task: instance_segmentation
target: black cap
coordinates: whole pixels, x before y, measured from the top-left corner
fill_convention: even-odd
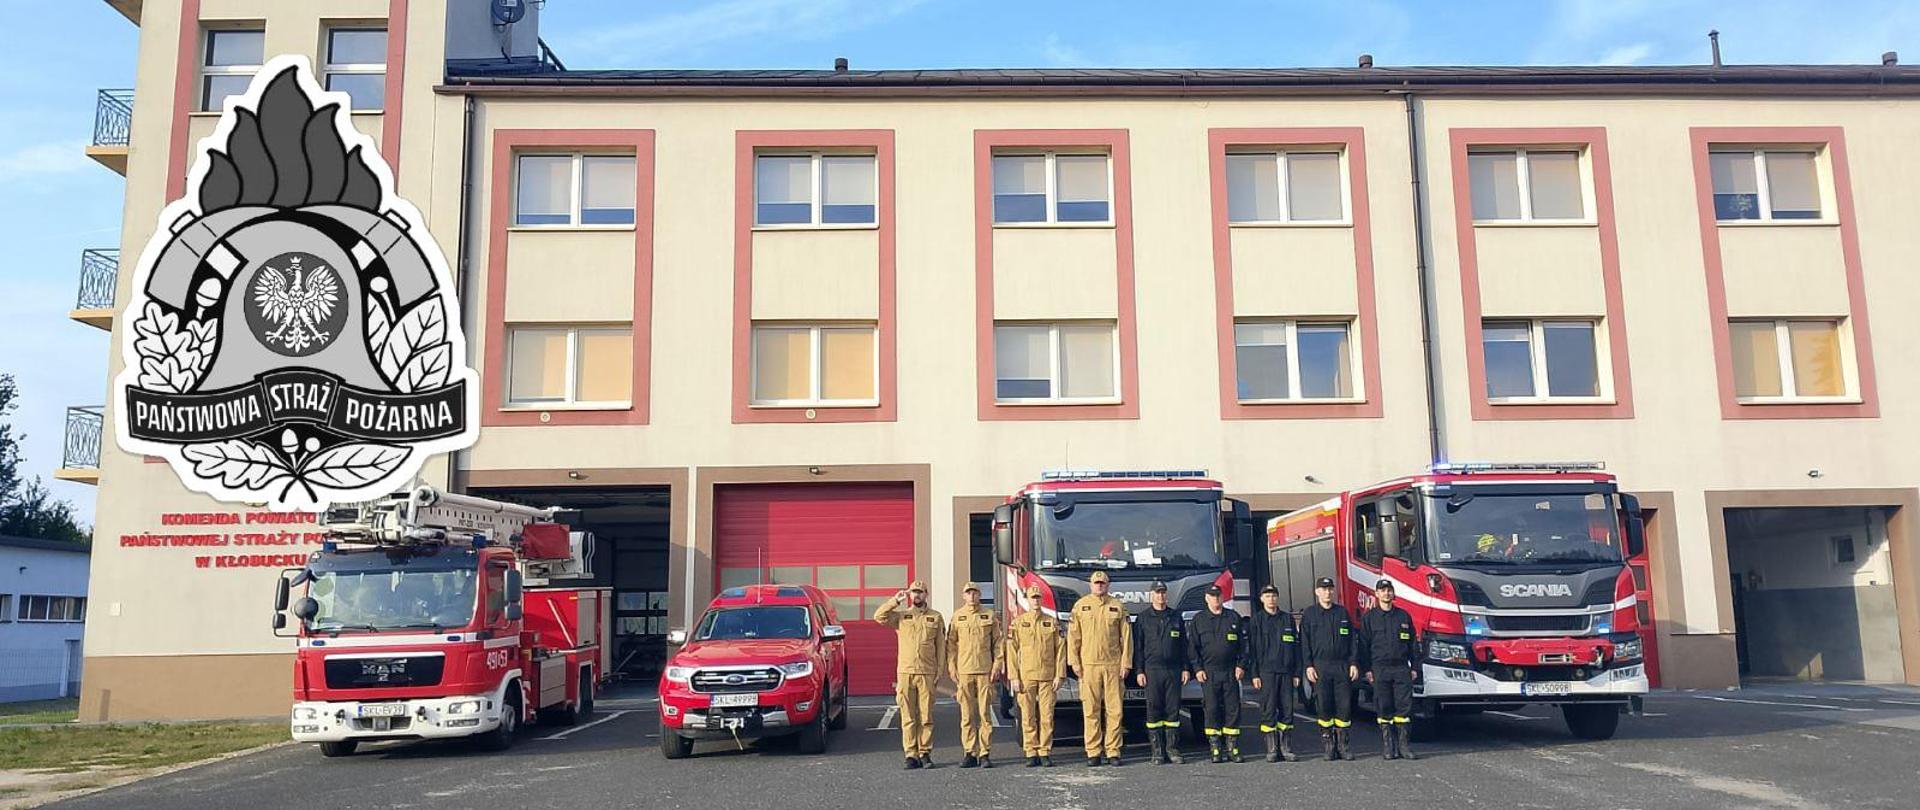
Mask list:
[[[1168,586],[1164,581],[1158,580],[1154,580],[1149,587],[1149,592],[1159,592],[1163,593],[1168,591]]]
[[[1217,585],[1210,585],[1205,588],[1204,593],[1207,595],[1215,596],[1217,597],[1222,595],[1222,589]]]
[[[1394,589],[1394,585],[1392,580],[1385,578],[1381,578],[1376,583],[1374,587],[1377,590],[1385,589],[1390,591]]]
[[[1329,577],[1321,577],[1316,580],[1315,585],[1316,588],[1332,588],[1336,586],[1333,579]]]
[[[1260,594],[1263,595],[1271,593],[1278,595],[1278,589],[1272,585],[1267,585],[1260,590]]]

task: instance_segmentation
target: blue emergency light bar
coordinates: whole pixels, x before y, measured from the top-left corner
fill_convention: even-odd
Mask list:
[[[1193,478],[1207,478],[1207,471],[1202,469],[1140,470],[1077,470],[1067,469],[1042,471],[1042,480],[1052,481],[1067,480],[1132,479]]]
[[[1519,472],[1547,472],[1551,473],[1566,472],[1600,471],[1605,469],[1605,463],[1598,461],[1585,462],[1444,462],[1431,465],[1429,471],[1436,474],[1512,473]]]

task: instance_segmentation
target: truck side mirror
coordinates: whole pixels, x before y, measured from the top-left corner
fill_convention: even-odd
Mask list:
[[[1621,509],[1624,514],[1625,541],[1627,557],[1636,557],[1644,555],[1646,551],[1645,531],[1643,514],[1637,497],[1623,493],[1620,497]]]
[[[687,640],[687,634],[685,630],[677,629],[670,631],[666,637],[667,644],[674,646],[684,645]]]
[[[311,621],[317,616],[319,608],[318,602],[310,596],[305,596],[294,602],[292,606],[292,613],[303,622]]]
[[[290,592],[290,581],[284,573],[277,579],[274,610],[278,613],[286,610],[289,606]]]
[[[1015,562],[1014,557],[1013,504],[1002,504],[994,509],[992,520],[992,534],[996,561],[1002,565],[1010,565]]]
[[[1229,545],[1226,556],[1230,560],[1238,560],[1244,555],[1249,555],[1255,547],[1255,528],[1249,505],[1245,501],[1229,499],[1232,511],[1232,531],[1227,534]]]
[[[506,573],[506,597],[509,604],[519,604],[523,598],[524,583],[523,574],[517,569],[509,569]]]
[[[522,620],[524,614],[522,604],[517,602],[509,602],[504,608],[503,613],[505,620],[510,622]]]
[[[826,625],[822,630],[822,640],[831,642],[838,641],[843,641],[846,637],[846,632],[843,626],[839,625]]]
[[[1383,518],[1380,525],[1384,556],[1398,558],[1403,554],[1402,539],[1398,522],[1389,518]]]
[[[276,611],[272,617],[272,629],[276,631],[285,629],[287,623],[285,613]]]

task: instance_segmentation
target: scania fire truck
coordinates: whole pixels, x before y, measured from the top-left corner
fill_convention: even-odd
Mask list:
[[[555,511],[419,488],[384,499],[332,508],[320,518],[327,538],[304,567],[283,572],[275,597],[274,631],[297,638],[290,726],[293,740],[318,743],[326,757],[350,755],[361,741],[477,737],[484,747],[499,750],[511,745],[519,729],[542,713],[570,723],[590,715],[607,654],[602,642],[610,611],[604,588],[552,586],[551,580],[591,578],[592,536],[554,521]],[[295,587],[305,591],[288,605]],[[288,632],[288,612],[298,624]]]
[[[1630,563],[1645,553],[1639,503],[1596,463],[1437,464],[1428,472],[1346,492],[1317,505],[1272,519],[1267,527],[1270,574],[1286,605],[1297,611],[1313,601],[1313,581],[1325,575],[1338,582],[1337,599],[1356,615],[1374,606],[1374,585],[1383,578],[1393,581],[1398,604],[1413,616],[1426,654],[1415,687],[1416,730],[1444,715],[1543,704],[1559,705],[1571,733],[1586,740],[1612,737],[1623,710],[1636,709],[1649,688],[1643,632],[1650,630]]]
[[[1000,591],[1009,619],[1035,609],[1058,618],[1064,634],[1074,602],[1089,593],[1092,572],[1108,571],[1111,593],[1136,615],[1148,608],[1150,584],[1159,579],[1168,585],[1168,602],[1188,618],[1205,607],[1204,589],[1217,584],[1231,608],[1247,614],[1255,564],[1243,556],[1257,538],[1247,504],[1224,496],[1222,485],[1200,470],[1105,471],[1063,470],[1044,472],[1041,480],[1022,487],[994,511],[993,533]],[[1060,704],[1079,702],[1077,682],[1069,677],[1058,696]],[[1129,680],[1124,698],[1130,707],[1144,705],[1144,692]],[[1188,684],[1182,698],[1198,703],[1200,694],[1197,682]],[[1041,584],[1043,597],[1036,603],[1025,595],[1033,584]]]

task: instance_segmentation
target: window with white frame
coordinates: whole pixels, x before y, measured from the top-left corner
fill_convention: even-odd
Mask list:
[[[763,154],[756,157],[755,182],[755,224],[762,227],[839,226],[873,225],[877,223],[877,176],[875,156],[822,153],[802,154]]]
[[[1118,358],[1114,324],[1071,322],[1067,323],[998,323],[994,328],[995,351],[996,399],[1001,402],[1110,402],[1118,398]]]
[[[1342,321],[1245,320],[1234,323],[1236,373],[1238,397],[1243,402],[1282,401],[1355,398],[1356,387],[1351,359],[1350,323]]]
[[[1840,398],[1849,396],[1849,383],[1842,346],[1841,321],[1829,319],[1760,319],[1731,321],[1729,325],[1736,398],[1752,401]]]
[[[230,96],[236,96],[244,92],[264,61],[264,29],[256,28],[212,28],[206,31],[203,46],[200,111],[222,111],[224,100]]]
[[[1535,148],[1531,149],[1476,150],[1469,153],[1469,178],[1473,219],[1478,222],[1583,221],[1587,218],[1586,185],[1580,150],[1560,148]]]
[[[877,328],[868,324],[787,324],[772,323],[753,325],[752,404],[767,406],[877,405]]]
[[[1600,346],[1596,320],[1487,320],[1481,326],[1487,397],[1491,401],[1521,401],[1551,399],[1596,399],[1605,396],[1606,381],[1600,374]]]
[[[997,154],[992,158],[993,220],[995,224],[1111,224],[1111,181],[1109,156],[1105,154],[1076,154],[1047,152],[1028,154]]]
[[[635,223],[636,159],[633,155],[575,154],[528,154],[517,157],[514,225],[526,227],[628,226]]]
[[[85,619],[86,597],[41,595],[21,595],[19,621],[56,622],[81,622]]]
[[[632,331],[630,327],[519,326],[509,330],[508,406],[541,406],[626,407],[631,404],[632,379]]]
[[[327,33],[324,81],[326,90],[346,93],[351,99],[351,109],[357,111],[378,111],[384,109],[384,101],[388,31],[382,27],[341,25],[329,28]]]
[[[1345,189],[1339,151],[1236,152],[1226,155],[1229,221],[1233,223],[1340,222],[1346,219]]]
[[[12,598],[12,594],[0,594],[0,623],[9,622],[14,621]]]
[[[1818,171],[1818,152],[1808,149],[1715,149],[1708,154],[1716,218],[1720,221],[1760,220],[1819,220],[1822,216],[1822,194]]]

